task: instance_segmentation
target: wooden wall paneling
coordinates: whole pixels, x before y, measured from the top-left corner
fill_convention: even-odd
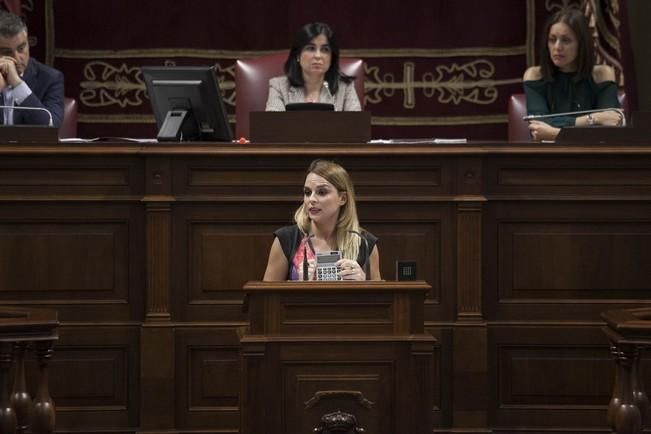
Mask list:
[[[289,359],[265,372],[254,361],[277,356],[275,347],[252,341],[240,349],[237,342],[239,329],[246,326],[240,286],[247,280],[262,277],[274,229],[292,222],[292,213],[300,202],[304,170],[314,157],[338,158],[349,171],[356,185],[361,223],[380,238],[383,278],[393,279],[395,259],[418,259],[418,276],[432,285],[425,309],[426,328],[437,338],[430,384],[435,398],[431,416],[437,432],[518,434],[540,432],[592,434],[606,430],[605,408],[611,392],[613,369],[607,343],[599,331],[599,311],[648,304],[651,297],[648,271],[651,219],[651,155],[646,147],[522,147],[499,144],[391,149],[364,145],[347,147],[302,145],[238,146],[62,146],[1,146],[0,150],[0,299],[3,304],[55,307],[64,326],[51,369],[51,388],[59,413],[58,432],[147,433],[238,432],[239,382],[242,375],[278,382],[300,377],[277,375],[301,370]],[[282,410],[283,399],[265,395],[262,411]],[[651,364],[647,354],[643,364],[645,385],[651,387]],[[247,364],[239,366],[238,352],[248,353]]]
[[[481,256],[482,248],[481,240],[482,214],[481,203],[484,199],[482,195],[482,160],[475,157],[464,157],[457,160],[456,193],[459,201],[456,208],[456,243],[455,247],[457,260],[456,267],[456,318],[460,321],[478,321],[482,319],[482,306],[481,302],[482,292]]]
[[[236,202],[247,202],[265,200],[287,200],[300,202],[302,198],[302,185],[306,170],[313,157],[290,155],[280,157],[276,155],[234,156],[207,155],[200,157],[186,157],[174,159],[172,188],[176,198],[183,200],[203,201],[208,200],[218,200]]]
[[[175,333],[175,405],[174,410],[176,423],[174,426],[180,429],[198,429],[237,433],[239,425],[239,400],[241,373],[239,335],[237,328],[221,327],[191,326],[193,327],[177,327]]]
[[[433,427],[439,429],[452,426],[453,392],[453,327],[433,326],[426,326],[425,332],[430,334],[436,338],[432,360],[433,365],[431,371],[433,375],[431,385],[433,401],[432,415]]]
[[[315,158],[332,159],[342,164],[348,171],[355,186],[356,196],[369,200],[394,198],[401,201],[423,199],[430,199],[435,196],[449,196],[453,191],[456,174],[454,157],[423,158],[405,155],[357,155],[340,149],[338,153],[309,154],[310,150],[304,147],[301,152],[290,153],[279,156],[272,153],[256,155],[254,159],[249,156],[205,156],[201,158],[186,157],[174,160],[173,189],[175,196],[184,200],[189,197],[200,200],[210,198],[245,200],[257,199],[302,201],[302,185],[308,165]],[[387,171],[392,174],[391,178],[386,176]]]
[[[261,279],[264,273],[270,247],[273,240],[273,231],[279,227],[290,224],[294,206],[288,203],[252,203],[206,202],[197,204],[176,203],[173,212],[173,249],[175,253],[171,265],[174,285],[172,306],[174,318],[178,320],[244,321],[245,316],[242,310],[242,287],[246,281]]]
[[[481,257],[482,247],[481,243],[482,221],[481,204],[474,202],[465,202],[457,205],[457,234],[456,238],[457,268],[457,286],[456,290],[457,304],[457,320],[462,321],[479,321],[483,318],[482,309],[482,268]]]
[[[491,199],[518,198],[523,199],[540,198],[563,198],[622,199],[626,197],[638,200],[649,196],[651,185],[651,157],[647,155],[588,152],[577,156],[560,149],[558,153],[538,155],[534,158],[529,155],[497,155],[484,157],[484,192]]]
[[[614,380],[614,364],[605,338],[598,325],[544,324],[489,325],[489,362],[491,426],[501,428],[529,426],[553,428],[562,431],[569,428],[606,427],[606,415]]]
[[[64,151],[60,155],[50,151],[45,159],[42,154],[30,155],[4,155],[0,161],[0,197],[4,200],[40,200],[55,201],[76,198],[84,200],[105,200],[109,197],[121,201],[138,199],[144,192],[142,162],[138,157],[126,154],[122,155],[113,154],[109,151],[102,155],[65,155]]]
[[[396,260],[414,260],[417,265],[416,280],[425,280],[433,288],[427,293],[425,316],[428,320],[452,320],[455,315],[454,269],[455,265],[453,229],[455,225],[450,205],[444,203],[360,202],[358,212],[366,217],[362,225],[379,238],[378,247],[380,254],[380,268],[383,280],[396,280]]]
[[[142,244],[142,215],[139,206],[122,203],[3,203],[0,218],[0,293],[3,303],[51,307],[56,308],[62,321],[135,320],[142,318],[143,301]]]
[[[146,303],[146,321],[169,321],[171,317],[170,294],[170,265],[172,258],[171,243],[172,221],[171,214],[171,205],[167,202],[148,202],[146,206],[146,270],[147,274]]]
[[[485,221],[485,304],[493,319],[510,319],[525,320],[546,319],[599,321],[599,312],[621,306],[633,306],[648,303],[651,298],[651,269],[639,265],[651,261],[651,207],[648,203],[615,201],[581,202],[527,202],[492,202]]]
[[[147,291],[146,321],[169,321],[171,317],[170,308],[170,264],[172,255],[171,246],[172,229],[171,224],[172,181],[172,170],[170,158],[151,156],[145,160],[145,191],[146,195],[144,199],[146,214],[146,253]]]
[[[176,382],[177,376],[183,376],[177,369],[175,347],[175,328],[172,324],[165,322],[151,322],[143,324],[140,328],[140,370],[139,381],[140,393],[143,398],[140,402],[139,412],[140,416],[140,430],[148,432],[158,432],[167,430],[177,425],[175,408],[179,393]]]
[[[50,391],[56,406],[57,431],[79,431],[79,429],[133,432],[139,426],[139,357],[140,353],[139,330],[138,325],[109,325],[82,323],[63,325],[60,329],[60,338],[55,347],[55,355],[50,363]]]
[[[452,416],[454,428],[469,429],[478,429],[488,426],[489,415],[487,410],[489,401],[489,390],[488,379],[491,375],[488,371],[487,348],[487,331],[485,323],[460,323],[455,326],[453,331],[451,352],[453,361],[452,372]]]
[[[278,346],[267,345],[266,339],[249,340],[249,341],[240,345],[242,365],[241,364],[240,410],[249,409],[253,414],[268,415],[270,417],[240,417],[239,433],[253,432],[251,433],[267,432],[266,424],[269,418],[280,418],[283,402],[276,396],[270,396],[269,390],[280,390],[281,375],[279,375]],[[247,379],[260,386],[252,389],[250,393],[245,393]],[[278,426],[277,420],[274,425]]]

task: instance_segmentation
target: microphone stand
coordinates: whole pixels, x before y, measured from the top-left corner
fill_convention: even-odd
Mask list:
[[[626,126],[626,119],[623,110],[620,108],[604,108],[602,109],[597,109],[576,111],[556,113],[541,115],[528,115],[521,118],[525,121],[544,119],[559,117],[568,116],[577,116],[587,114],[595,113],[605,111],[614,111],[618,113],[622,119],[622,126]]]
[[[325,79],[323,82],[323,86],[324,86],[330,98],[330,102],[334,105],[332,106],[335,107],[335,112],[336,110],[335,103],[335,99],[333,94],[331,93],[328,82]]]
[[[366,276],[366,280],[369,280],[370,276],[370,255],[368,242],[366,238],[359,232],[354,230],[349,230],[346,232],[352,233],[356,235],[362,239],[364,246],[364,257],[363,255],[364,261],[363,268]]]
[[[312,246],[310,241],[313,236],[313,234],[309,234],[305,233],[304,236],[303,255],[304,253],[303,264],[302,263],[303,271],[303,281],[308,281],[309,279],[308,274],[309,268],[307,256],[307,249],[306,245],[309,245],[313,253],[314,253],[314,249]]]
[[[0,109],[20,110],[35,111],[43,111],[47,113],[49,119],[49,123],[48,125],[49,127],[53,127],[53,117],[51,112],[47,109],[43,107],[39,107],[19,106],[14,106],[0,105]]]

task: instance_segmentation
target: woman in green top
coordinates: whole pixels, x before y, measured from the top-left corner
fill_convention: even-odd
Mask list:
[[[552,16],[547,22],[541,47],[540,66],[529,67],[523,76],[524,88],[527,100],[527,110],[530,115],[538,115],[600,109],[605,110],[581,116],[562,116],[530,121],[529,127],[532,137],[536,140],[553,140],[563,126],[589,126],[596,125],[617,126],[623,123],[622,113],[615,110],[619,108],[614,70],[608,65],[594,65],[594,55],[592,37],[584,15],[578,9],[563,9]]]

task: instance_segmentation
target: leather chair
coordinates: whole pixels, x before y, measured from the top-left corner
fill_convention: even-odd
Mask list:
[[[528,122],[521,119],[527,115],[526,96],[524,93],[511,94],[508,105],[508,141],[532,141],[528,128]],[[629,117],[629,112],[625,91],[620,91],[617,93],[621,108],[622,107],[627,118]]]
[[[77,137],[77,103],[74,98],[64,97],[64,113],[63,120],[58,132],[60,138],[72,138]]]
[[[255,58],[238,60],[235,67],[236,95],[236,138],[249,137],[249,113],[253,111],[264,111],[268,97],[269,79],[278,76],[284,75],[284,63],[287,57],[287,53],[280,53]],[[362,59],[346,58],[340,58],[340,68],[343,73],[356,77],[354,83],[357,93],[363,108],[364,100],[364,65]]]

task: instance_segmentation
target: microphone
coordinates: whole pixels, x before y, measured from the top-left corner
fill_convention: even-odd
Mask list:
[[[309,234],[305,233],[304,243],[303,248],[303,253],[304,255],[302,267],[303,267],[303,280],[305,281],[309,280],[308,275],[309,266],[308,265],[307,253],[307,249],[306,245],[309,245],[313,253],[314,253],[314,249],[310,241],[313,236],[313,234]]]
[[[333,104],[334,106],[334,96],[331,92],[328,82],[324,80],[323,83],[323,85],[328,93],[329,96],[331,101]]]
[[[575,116],[594,113],[605,111],[614,111],[618,113],[622,119],[622,126],[626,126],[626,119],[622,108],[601,108],[601,109],[597,109],[576,111],[556,113],[551,114],[539,115],[528,115],[521,118],[525,121],[544,119],[565,116]]]
[[[48,109],[41,107],[16,106],[14,106],[0,105],[0,109],[22,110],[33,111],[43,111],[47,113],[49,118],[49,122],[48,126],[53,128],[53,118],[52,114]]]
[[[347,230],[347,232],[352,233],[356,235],[361,238],[364,244],[364,253],[363,257],[364,261],[363,266],[367,281],[370,277],[370,255],[368,242],[366,238],[359,232],[354,230]]]

